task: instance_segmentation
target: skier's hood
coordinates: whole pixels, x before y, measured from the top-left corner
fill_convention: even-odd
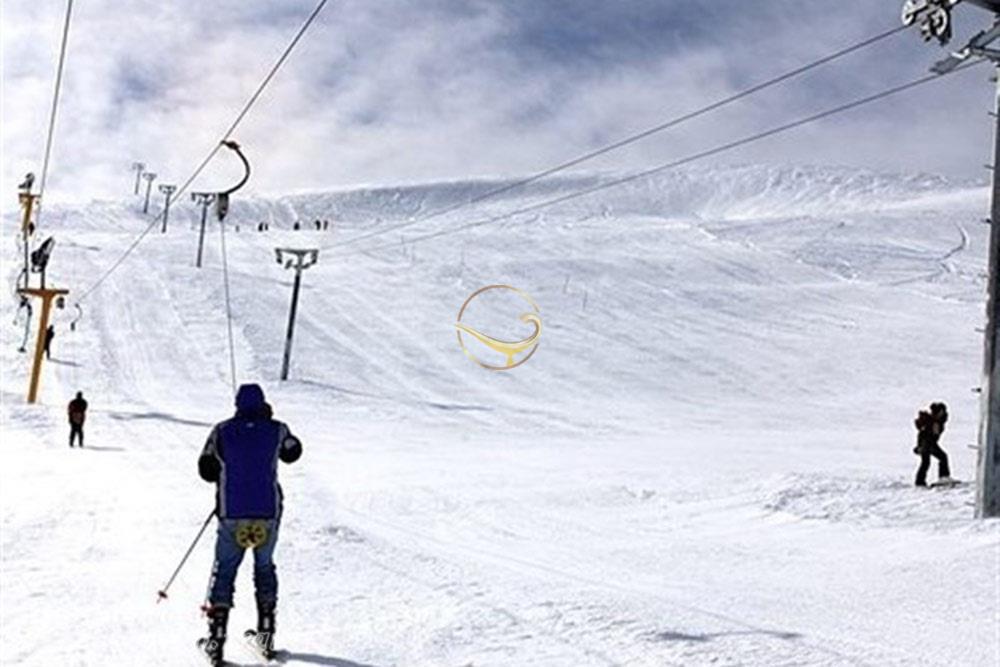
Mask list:
[[[265,398],[264,393],[260,386],[256,384],[244,384],[239,387],[235,401],[235,405],[237,409],[237,414],[246,415],[258,414],[263,411],[265,404]]]

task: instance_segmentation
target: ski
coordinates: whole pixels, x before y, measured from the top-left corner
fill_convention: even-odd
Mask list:
[[[196,642],[196,647],[201,657],[214,667],[225,667],[228,663],[224,660],[216,660],[209,652],[208,648],[209,638],[199,638]]]
[[[274,650],[270,643],[270,638],[260,634],[256,630],[248,629],[243,634],[243,645],[253,654],[256,659],[261,660],[268,663],[275,664],[284,662],[282,652]]]
[[[965,484],[965,482],[960,480],[950,479],[945,480],[940,480],[933,482],[928,485],[931,488],[951,488],[961,486]]]

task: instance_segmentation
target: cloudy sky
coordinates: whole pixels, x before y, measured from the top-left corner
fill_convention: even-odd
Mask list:
[[[530,173],[733,92],[899,23],[900,0],[844,0],[838,3],[771,0],[332,0],[236,135],[256,167],[250,188],[261,193]],[[182,182],[216,141],[314,6],[314,0],[173,0],[77,0],[49,185],[51,199],[118,197],[130,191],[130,162],[140,159],[167,181]],[[990,157],[992,124],[986,113],[994,98],[988,68],[980,67],[884,102],[716,159],[724,164],[752,162],[834,164],[980,178]],[[592,163],[591,169],[631,169],[663,162],[921,75],[944,51],[909,31],[729,109]],[[65,2],[61,0],[4,0],[3,5],[2,188],[9,193],[22,173],[40,168]],[[958,8],[955,45],[989,22],[989,14],[969,5]],[[223,154],[195,186],[210,189],[227,184],[236,166]]]

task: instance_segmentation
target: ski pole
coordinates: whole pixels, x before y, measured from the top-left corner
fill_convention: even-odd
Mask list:
[[[213,508],[198,532],[194,540],[189,547],[175,570],[163,588],[158,591],[158,596],[157,603],[168,598],[167,591],[170,587],[182,568],[206,529],[211,520],[216,514],[216,509]]]

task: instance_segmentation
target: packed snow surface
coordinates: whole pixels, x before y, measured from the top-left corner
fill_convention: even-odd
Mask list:
[[[931,400],[945,400],[953,415],[942,440],[957,478],[973,479],[984,294],[986,189],[936,178],[814,167],[745,167],[673,172],[523,215],[416,242],[412,238],[453,229],[607,180],[607,173],[556,178],[429,219],[421,218],[506,184],[487,180],[236,199],[226,223],[237,382],[257,381],[306,448],[302,460],[281,470],[287,500],[277,558],[280,582],[278,642],[289,665],[379,666],[606,665],[998,665],[999,523],[973,520],[973,488],[915,490],[914,412]],[[211,566],[211,535],[199,544],[163,604],[155,597],[213,505],[213,488],[197,479],[195,461],[211,425],[232,413],[232,394],[219,224],[209,220],[203,269],[194,269],[199,214],[187,200],[176,202],[166,234],[155,228],[82,305],[82,318],[72,304],[152,220],[129,195],[121,201],[46,208],[40,233],[58,239],[47,282],[72,290],[65,310],[56,311],[53,359],[44,366],[39,405],[24,404],[29,355],[17,353],[24,332],[10,289],[3,294],[2,649],[4,665],[198,665],[193,642],[205,629],[199,610]],[[533,358],[510,372],[485,371],[461,352],[454,327],[461,305],[472,292],[491,283],[515,285],[536,300],[545,326]],[[275,262],[274,247],[321,247],[319,262],[304,272],[289,382],[278,383],[293,273]],[[480,302],[479,323],[501,339],[527,335],[510,302]],[[80,389],[91,403],[85,449],[68,449],[65,404]],[[252,583],[245,564],[230,629],[234,636],[254,622]],[[15,209],[4,213],[4,274],[12,288],[19,268]],[[255,664],[232,639],[227,654],[237,664]]]

